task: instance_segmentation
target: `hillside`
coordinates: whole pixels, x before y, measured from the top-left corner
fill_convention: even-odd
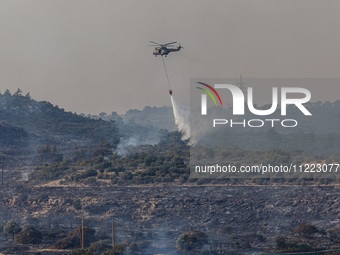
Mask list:
[[[98,143],[102,140],[107,140],[116,145],[119,140],[117,132],[117,127],[113,121],[109,122],[100,119],[96,120],[81,116],[75,113],[65,111],[64,109],[45,101],[37,101],[31,98],[30,94],[23,96],[20,89],[12,95],[8,90],[0,95],[0,121],[16,127],[21,128],[31,137],[34,137],[34,141],[41,144],[49,142],[50,143],[66,144],[67,143],[79,143],[83,145],[94,143]]]
[[[132,109],[127,111],[125,114],[118,115],[116,111],[109,114],[102,112],[97,115],[94,115],[81,113],[80,115],[89,117],[94,119],[98,119],[100,118],[104,120],[108,120],[108,121],[112,120],[125,123],[133,123],[137,124],[141,126],[151,126],[155,128],[162,129],[166,129],[170,131],[174,131],[177,129],[174,118],[173,110],[171,106],[155,107],[145,106],[143,110]]]
[[[28,135],[26,131],[22,128],[15,127],[8,124],[4,122],[0,122],[0,147],[4,148],[4,147],[23,144],[27,139]]]
[[[198,179],[189,177],[190,147],[186,141],[182,141],[180,132],[168,132],[146,123],[138,123],[135,117],[127,121],[115,120],[96,119],[68,112],[48,102],[37,102],[28,95],[22,96],[20,90],[12,95],[8,92],[0,95],[0,141],[2,146],[4,175],[0,212],[0,228],[14,220],[22,229],[12,241],[6,233],[0,232],[0,252],[12,254],[34,254],[43,250],[42,254],[57,254],[45,250],[57,248],[59,254],[66,254],[79,247],[79,228],[81,213],[85,214],[85,227],[91,227],[94,235],[91,241],[93,247],[101,245],[107,247],[111,244],[111,219],[115,220],[116,242],[135,254],[179,254],[176,245],[179,237],[189,231],[198,230],[207,235],[207,243],[197,254],[205,254],[206,248],[217,254],[241,254],[257,251],[312,251],[331,248],[340,243],[338,178],[328,179],[306,178],[286,179],[282,178]],[[212,154],[221,155],[226,162],[234,164],[256,165],[261,163],[280,164],[300,164],[310,162],[339,162],[339,134],[334,131],[336,126],[327,125],[327,133],[300,132],[289,136],[273,128],[255,135],[247,142],[257,143],[267,137],[269,141],[275,141],[274,148],[242,148],[241,137],[234,134],[231,146],[216,152],[204,149],[199,158]],[[19,238],[28,227],[38,229],[43,237],[38,243],[27,243]],[[339,104],[334,103],[329,108],[326,104],[311,106],[318,115],[335,114],[339,109]],[[20,152],[19,148],[31,153],[28,157],[9,155],[8,150]],[[316,232],[306,236],[298,231],[307,226],[314,228]],[[285,241],[284,248],[277,245],[277,237]],[[142,113],[131,111],[128,115],[138,115]],[[148,109],[156,114],[161,113],[156,109]]]

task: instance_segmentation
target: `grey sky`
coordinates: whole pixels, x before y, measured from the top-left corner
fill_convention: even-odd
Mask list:
[[[338,33],[340,21],[340,0],[235,0],[231,1],[185,0],[121,0],[96,1],[74,0],[34,0],[30,1],[2,0],[0,4],[0,79],[2,92],[8,87],[13,93],[19,86],[24,92],[30,92],[36,100],[47,100],[71,111],[93,113],[117,111],[123,114],[126,110],[136,108],[141,109],[146,105],[157,106],[170,105],[167,85],[161,59],[152,55],[153,48],[147,46],[149,39],[158,42],[179,41],[184,47],[184,51],[170,55],[166,60],[170,79],[174,94],[182,104],[189,101],[189,79],[193,77],[236,77],[242,73],[245,77],[339,77],[340,57],[340,33]]]

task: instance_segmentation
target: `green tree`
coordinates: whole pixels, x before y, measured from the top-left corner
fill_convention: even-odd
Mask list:
[[[25,225],[21,231],[17,234],[16,238],[15,238],[17,243],[24,244],[37,244],[41,243],[42,239],[42,233],[38,230],[32,225]]]
[[[44,145],[38,149],[38,157],[41,162],[56,161],[61,161],[62,159],[62,155],[57,153],[57,149],[56,145],[52,145],[46,144]]]
[[[113,145],[111,143],[107,142],[104,142],[100,144],[100,146],[94,149],[93,153],[95,157],[101,156],[104,157],[109,156],[113,154]]]
[[[10,97],[11,96],[11,92],[7,89],[6,89],[3,95],[6,97]]]
[[[4,233],[8,235],[12,235],[12,238],[14,242],[14,235],[20,232],[21,231],[21,227],[17,223],[12,220],[10,221],[4,226],[3,231]]]
[[[74,230],[69,232],[67,237],[64,238],[57,241],[53,246],[53,248],[60,249],[66,249],[80,247],[80,239],[81,227],[79,227]],[[89,227],[84,227],[84,246],[86,247],[90,246],[90,244],[95,239],[94,235],[96,231]]]
[[[313,234],[317,233],[319,232],[318,228],[313,225],[307,224],[300,224],[295,231],[296,233],[300,234],[304,237],[307,238],[311,238]]]
[[[16,96],[22,96],[22,91],[19,87],[17,90],[13,95]]]
[[[287,247],[287,241],[285,237],[281,236],[277,236],[275,239],[276,247],[276,249],[280,250],[282,249],[286,249]]]
[[[180,235],[176,242],[176,247],[179,251],[183,252],[187,252],[192,250],[201,249],[208,241],[207,235],[204,233],[200,231],[195,230],[193,231],[187,232]]]
[[[51,146],[49,144],[45,144],[45,145],[39,148],[38,153],[38,157],[42,162],[44,161],[48,161],[48,159],[51,154]]]
[[[27,98],[31,100],[32,98],[30,94],[30,92],[29,92],[24,96]]]
[[[105,255],[123,255],[125,251],[125,246],[127,246],[123,243],[124,244],[119,244],[114,246],[114,250],[112,249],[108,249],[102,254]]]
[[[99,116],[102,118],[108,114],[104,112],[101,112],[100,114],[99,112]]]

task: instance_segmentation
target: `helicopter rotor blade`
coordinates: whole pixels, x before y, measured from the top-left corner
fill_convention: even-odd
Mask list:
[[[158,45],[162,46],[163,45],[152,41],[148,41],[157,45]]]
[[[164,46],[166,46],[171,44],[178,43],[176,41],[174,42],[172,42],[164,44]]]

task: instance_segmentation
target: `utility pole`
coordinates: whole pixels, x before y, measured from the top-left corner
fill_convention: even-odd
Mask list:
[[[4,180],[3,176],[4,178],[3,173],[3,160],[2,158],[1,171],[1,175],[2,185],[3,185]]]
[[[238,84],[240,89],[241,89],[245,96],[245,100],[247,100],[247,90],[245,86],[244,85],[248,84],[244,82],[243,83],[242,75],[240,75],[240,82],[236,84]]]
[[[79,232],[80,244],[80,248],[82,244],[82,228],[81,227],[79,228],[80,234]]]
[[[176,156],[176,135],[174,135],[174,159]]]
[[[115,247],[114,238],[114,221],[112,218],[112,249],[114,253],[114,248],[115,250],[114,245]]]
[[[81,241],[81,249],[85,248],[84,247],[84,211],[82,214],[82,227],[81,230],[82,228],[81,234],[82,232]]]
[[[0,155],[1,161],[1,182],[3,186],[4,178],[4,173],[3,172],[5,155],[1,153]]]
[[[174,163],[173,170],[175,170],[176,166],[176,135],[174,135]]]

